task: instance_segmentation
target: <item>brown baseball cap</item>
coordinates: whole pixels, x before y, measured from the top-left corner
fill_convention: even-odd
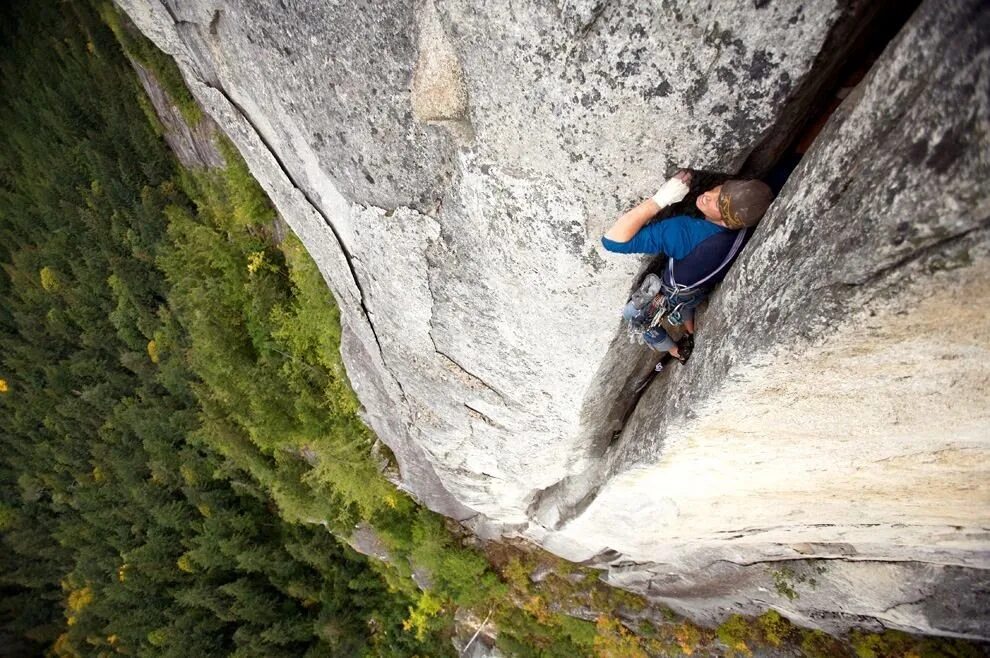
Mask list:
[[[722,185],[717,204],[724,223],[728,228],[735,230],[755,225],[763,216],[774,199],[770,187],[764,182],[757,180],[729,180]]]

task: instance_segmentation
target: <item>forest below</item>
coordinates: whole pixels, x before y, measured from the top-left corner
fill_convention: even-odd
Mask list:
[[[0,439],[0,655],[297,656],[455,656],[451,638],[457,609],[498,624],[500,648],[523,656],[750,654],[754,646],[792,645],[808,656],[980,655],[973,646],[894,634],[854,636],[848,643],[794,627],[774,612],[752,621],[736,617],[713,631],[668,614],[663,624],[644,619],[634,633],[611,613],[647,609],[644,600],[600,585],[592,572],[554,561],[555,574],[537,585],[530,572],[552,558],[521,550],[479,547],[444,519],[420,507],[385,478],[390,457],[363,423],[339,356],[340,322],[331,294],[315,264],[275,211],[230,143],[220,144],[227,166],[219,171],[182,168],[165,146],[160,125],[126,57],[151,68],[191,123],[201,115],[173,63],[127,26],[111,4],[47,1],[3,5],[0,75]],[[343,542],[359,525],[373,528],[391,559],[370,561]],[[593,610],[590,621],[566,614],[568,607]],[[414,569],[430,575],[428,585],[413,579]]]

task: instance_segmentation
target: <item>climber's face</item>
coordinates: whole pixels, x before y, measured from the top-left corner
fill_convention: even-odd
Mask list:
[[[699,195],[696,200],[696,206],[704,215],[707,219],[716,223],[721,223],[722,217],[720,210],[718,208],[718,201],[722,186],[719,185]]]

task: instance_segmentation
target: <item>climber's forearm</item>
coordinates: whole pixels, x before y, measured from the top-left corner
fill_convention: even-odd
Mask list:
[[[604,237],[617,242],[629,242],[643,226],[660,211],[660,207],[652,198],[648,198],[632,209],[623,214],[606,233]]]
[[[632,239],[643,226],[663,208],[683,200],[689,190],[689,185],[691,178],[690,173],[682,170],[664,183],[653,197],[645,200],[631,210],[622,215],[605,235],[607,239],[617,242],[624,243]]]

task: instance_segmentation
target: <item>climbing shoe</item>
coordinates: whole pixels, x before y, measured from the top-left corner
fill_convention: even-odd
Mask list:
[[[683,365],[687,362],[693,352],[694,342],[693,334],[689,333],[685,333],[683,337],[676,343],[678,352],[678,356],[674,357],[676,359]]]

